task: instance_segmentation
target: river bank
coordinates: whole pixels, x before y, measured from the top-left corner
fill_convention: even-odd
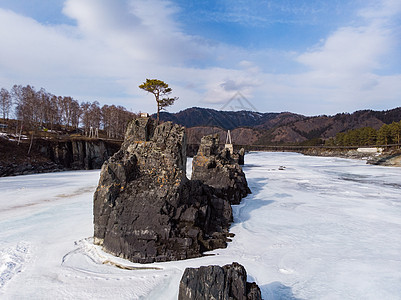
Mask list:
[[[388,166],[401,167],[401,149],[392,149],[388,151],[378,152],[367,152],[359,151],[355,149],[333,149],[311,148],[307,148],[309,149],[295,151],[305,155],[311,156],[334,157],[353,159],[365,160],[368,164]]]

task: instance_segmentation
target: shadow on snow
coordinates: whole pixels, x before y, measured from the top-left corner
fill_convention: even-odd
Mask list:
[[[303,299],[295,297],[292,291],[292,287],[286,286],[279,282],[273,282],[268,284],[261,286],[260,287],[262,294],[263,299],[268,300],[303,300]]]

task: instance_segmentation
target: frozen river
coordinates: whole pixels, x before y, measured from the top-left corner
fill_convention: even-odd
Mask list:
[[[401,299],[401,168],[382,167],[367,165],[362,161],[306,156],[293,153],[260,153],[247,154],[244,168],[252,193],[239,205],[233,207],[235,221],[230,230],[236,235],[226,249],[211,251],[214,255],[185,261],[149,264],[144,266],[154,269],[122,269],[115,266],[136,267],[141,265],[107,255],[91,244],[92,226],[92,198],[99,176],[99,171],[79,171],[0,178],[0,299],[176,299],[180,278],[185,268],[212,264],[221,265],[237,261],[247,268],[249,280],[256,281],[261,288],[263,299]],[[284,170],[278,170],[279,166],[285,166]]]

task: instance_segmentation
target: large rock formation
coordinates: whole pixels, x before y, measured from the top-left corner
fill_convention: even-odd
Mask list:
[[[228,201],[215,195],[214,189],[196,180],[188,180],[186,176],[186,140],[184,127],[167,122],[157,126],[154,120],[149,118],[138,118],[129,124],[124,142],[120,150],[103,165],[98,187],[94,196],[94,239],[96,244],[102,245],[103,249],[115,255],[126,258],[134,262],[147,263],[158,261],[176,260],[200,256],[205,251],[226,246],[229,225],[232,220],[232,210]]]
[[[230,265],[226,265],[222,267],[218,266],[202,266],[199,268],[186,268],[180,282],[178,300],[191,300],[195,299],[200,300],[207,299],[224,300],[258,300],[262,299],[260,290],[256,283],[248,283],[245,267],[235,262]]]
[[[201,181],[209,186],[213,187],[217,196],[228,200],[232,204],[239,204],[242,198],[249,194],[250,192],[244,173],[238,163],[232,158],[229,149],[224,149],[219,152],[219,137],[216,135],[209,135],[202,138],[198,153],[193,159],[192,172],[192,179]],[[243,152],[242,154],[242,162],[243,160]]]

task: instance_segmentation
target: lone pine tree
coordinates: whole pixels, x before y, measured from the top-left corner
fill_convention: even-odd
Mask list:
[[[170,99],[169,95],[171,94],[172,90],[168,85],[168,84],[163,81],[156,79],[146,79],[146,82],[142,83],[139,87],[141,89],[153,94],[157,103],[157,124],[159,121],[159,114],[162,109],[173,104],[177,99],[178,101],[178,97],[171,97]]]

